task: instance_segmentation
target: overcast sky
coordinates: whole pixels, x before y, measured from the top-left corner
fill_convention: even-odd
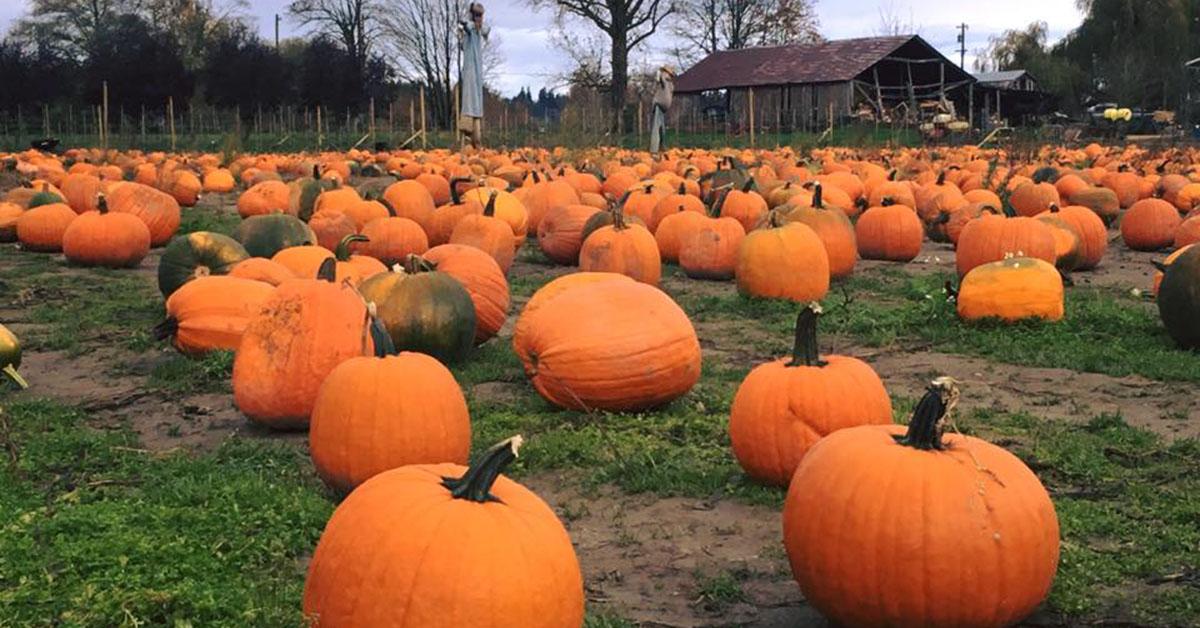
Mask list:
[[[1033,21],[1047,21],[1051,38],[1058,39],[1078,25],[1082,18],[1073,0],[879,0],[817,0],[816,7],[823,36],[832,39],[874,35],[881,21],[880,12],[896,15],[915,26],[921,35],[950,58],[957,61],[956,24],[967,22],[967,65],[973,63],[974,51],[986,46],[988,37],[1013,28],[1023,28]],[[550,43],[547,32],[552,16],[548,11],[533,11],[521,0],[485,0],[488,18],[501,41],[501,53],[504,59],[495,87],[506,95],[513,95],[524,85],[536,90],[543,86],[555,87],[555,77],[567,64]],[[257,20],[264,37],[273,38],[273,14],[282,13],[289,0],[250,0],[251,16]],[[666,60],[670,42],[664,37],[655,37],[636,56],[635,62],[654,63]],[[26,10],[29,0],[0,0],[0,32],[6,32],[13,21]],[[296,33],[295,25],[285,20],[281,31],[284,37]]]

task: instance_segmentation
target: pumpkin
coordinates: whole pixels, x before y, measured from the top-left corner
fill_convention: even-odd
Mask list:
[[[1083,254],[1082,243],[1082,235],[1074,225],[1053,213],[1047,212],[1037,216],[1036,219],[1049,227],[1055,242],[1055,253],[1056,259],[1055,266],[1066,272],[1076,270],[1081,262]]]
[[[382,203],[377,200],[365,199],[342,207],[340,211],[351,219],[354,223],[356,231],[361,232],[365,226],[374,220],[380,218],[387,218],[393,216],[392,212]]]
[[[0,372],[22,389],[28,388],[28,384],[18,371],[22,361],[22,349],[18,338],[4,325],[0,323]]]
[[[448,243],[454,229],[462,219],[469,215],[483,213],[483,207],[472,201],[464,202],[458,191],[459,186],[472,180],[466,178],[456,177],[451,180],[448,185],[450,200],[448,204],[441,205],[435,210],[429,223],[426,227],[427,234],[431,247]]]
[[[1072,193],[1067,199],[1070,205],[1079,205],[1089,208],[1101,218],[1106,225],[1110,225],[1119,217],[1121,205],[1116,193],[1106,188],[1098,187],[1090,187]]]
[[[526,303],[516,321],[513,331],[513,342],[514,348],[526,343],[530,330],[530,322],[540,307],[565,292],[576,287],[595,283],[611,281],[633,282],[628,276],[615,273],[597,272],[576,272],[558,277],[545,284],[534,293]]]
[[[1180,248],[1169,255],[1161,262],[1153,261],[1151,263],[1155,269],[1150,291],[1150,295],[1157,296],[1158,290],[1161,284],[1166,267],[1170,266],[1177,259],[1187,251],[1191,249],[1193,245],[1188,245]]]
[[[331,258],[323,264],[316,279],[299,278],[287,281],[275,289],[247,325],[235,355],[232,377],[235,406],[252,421],[273,429],[302,429],[307,427],[320,385],[338,364],[350,358],[373,353],[373,345],[368,334],[367,306],[354,288],[334,280],[335,262]]]
[[[700,228],[708,223],[709,218],[703,213],[688,211],[680,211],[675,213],[668,215],[661,220],[655,233],[655,239],[663,262],[674,263],[678,261],[683,239],[695,234]]]
[[[701,358],[699,341],[687,315],[668,295],[645,283],[616,280],[601,276],[567,284],[539,303],[535,311],[522,316],[512,342],[531,382],[542,397],[558,407],[580,410],[638,411],[657,407],[674,400],[692,388],[700,377]]]
[[[179,169],[167,174],[167,180],[163,190],[171,196],[180,206],[191,207],[198,203],[203,186],[199,178],[194,172]]]
[[[470,294],[458,280],[446,273],[436,271],[434,265],[425,259],[412,255],[407,258],[399,270],[376,275],[360,284],[359,289],[364,299],[376,305],[378,318],[398,350],[426,353],[446,363],[460,362],[469,355],[476,336],[476,321],[475,306]]]
[[[271,284],[237,277],[216,275],[197,278],[186,283],[166,299],[166,319],[154,329],[157,340],[171,338],[176,349],[185,354],[198,355],[217,350],[236,351],[248,324],[275,289]]]
[[[803,309],[797,318],[795,339],[791,357],[756,366],[742,382],[734,396],[730,412],[729,432],[734,454],[747,475],[762,483],[786,486],[806,452],[820,439],[837,430],[860,425],[875,424],[884,425],[892,423],[891,400],[880,378],[868,364],[852,357],[837,355],[820,356],[817,340],[817,319],[821,312],[819,305],[811,304]]]
[[[338,506],[322,534],[309,566],[303,597],[303,609],[313,626],[324,628],[375,626],[533,628],[577,628],[584,623],[584,594],[581,574],[570,538],[551,508],[527,488],[501,475],[507,465],[516,458],[522,439],[515,437],[495,446],[468,468],[455,464],[411,465],[385,471],[364,482]],[[377,595],[377,586],[386,583],[386,595]]]
[[[409,256],[423,254],[428,248],[428,241],[425,233],[417,223],[411,219],[399,217],[387,217],[373,220],[364,227],[361,234],[369,240],[358,247],[360,253],[377,259],[388,267],[401,262]]]
[[[5,200],[21,205],[27,210],[46,205],[59,203],[68,204],[62,192],[54,188],[48,183],[44,182],[38,187],[22,187],[11,190],[6,194]]]
[[[69,206],[63,203],[36,206],[24,212],[17,218],[16,225],[17,237],[23,249],[38,252],[61,252],[64,235],[69,226],[78,216]]]
[[[720,217],[733,217],[740,222],[747,233],[759,226],[768,211],[766,200],[753,189],[755,185],[754,178],[749,178],[740,189],[731,189],[725,196],[720,208]]]
[[[0,202],[0,243],[12,242],[17,240],[17,235],[16,226],[17,220],[25,210],[15,203],[4,202]]]
[[[797,206],[786,214],[786,219],[790,222],[799,222],[811,227],[821,240],[828,256],[831,277],[836,278],[848,277],[852,274],[858,255],[855,230],[845,212],[838,208],[826,207],[823,201],[823,187],[819,183],[814,186],[813,198],[810,204]]]
[[[476,248],[454,244],[445,244],[430,249],[422,257],[435,265],[437,270],[454,278],[467,290],[474,305],[476,322],[475,343],[480,344],[495,336],[506,321],[510,303],[509,286],[504,273],[491,257]]]
[[[288,269],[297,277],[314,277],[324,262],[335,257],[333,251],[317,245],[301,245],[284,248],[271,257],[271,261],[281,265]],[[344,277],[337,277],[335,272],[336,281],[341,281]]]
[[[384,192],[382,199],[397,217],[406,218],[415,222],[425,230],[429,226],[435,210],[434,199],[426,187],[419,182],[411,180],[392,183]]]
[[[1176,230],[1174,244],[1175,248],[1181,248],[1195,243],[1200,242],[1200,216],[1193,216],[1183,221]]]
[[[1162,270],[1163,278],[1157,292],[1157,303],[1162,321],[1172,339],[1184,349],[1200,349],[1200,246],[1191,246]]]
[[[783,514],[784,545],[797,583],[806,601],[833,622],[846,626],[951,626],[1000,627],[1012,625],[1033,612],[1049,592],[1059,560],[1059,527],[1053,503],[1035,474],[1016,457],[1004,449],[974,437],[942,433],[959,394],[952,378],[937,378],[917,406],[909,427],[868,425],[836,431],[810,448],[791,479]]]
[[[538,227],[538,246],[548,258],[559,264],[576,265],[579,260],[579,253],[583,243],[582,231],[589,218],[599,211],[595,207],[578,204],[568,204],[549,209],[543,217]]]
[[[175,238],[165,249],[160,260],[157,274],[159,290],[164,297],[168,297],[188,281],[197,277],[228,274],[236,265],[249,257],[244,247],[234,239],[219,233],[207,232],[195,232]]]
[[[630,217],[635,217],[644,225],[649,225],[659,203],[668,196],[667,192],[658,187],[652,180],[640,184],[627,192],[619,204],[624,214]]]
[[[228,272],[228,276],[251,280],[266,283],[272,286],[277,286],[290,279],[294,279],[298,276],[288,268],[267,258],[254,257],[245,259],[235,264],[232,269]]]
[[[151,233],[151,247],[165,246],[174,236],[178,230],[181,222],[181,214],[180,203],[171,196],[149,186],[131,182],[121,182],[110,185],[104,195],[110,211],[118,213],[129,213],[137,216],[145,223]]]
[[[943,214],[957,209],[967,203],[961,190],[953,183],[946,180],[947,171],[942,171],[935,182],[914,189],[914,200],[916,205],[912,206],[917,212],[922,221],[927,223],[932,222]]]
[[[648,229],[657,236],[658,228],[664,218],[682,212],[691,212],[706,215],[706,207],[699,197],[688,193],[684,184],[680,182],[678,192],[663,197],[655,207],[647,224]]]
[[[441,175],[427,172],[424,172],[416,176],[414,180],[423,185],[429,192],[436,206],[440,206],[449,202],[451,197],[450,185],[448,180]]]
[[[855,228],[855,235],[858,251],[863,259],[903,262],[911,262],[920,253],[924,237],[924,229],[920,219],[911,207],[891,203],[885,198],[882,205],[869,208],[860,216]]]
[[[543,220],[547,214],[557,208],[569,205],[577,205],[581,202],[577,190],[568,182],[563,179],[540,181],[538,172],[534,171],[532,175],[535,182],[530,188],[523,199],[523,203],[528,212],[528,229],[537,232]]]
[[[242,221],[235,230],[234,237],[242,244],[250,256],[270,258],[283,249],[294,246],[315,245],[317,241],[316,235],[308,225],[295,216],[287,214],[270,214],[250,217]]]
[[[72,263],[87,266],[100,266],[112,268],[133,267],[139,265],[149,252],[151,241],[149,229],[138,217],[130,214],[109,212],[106,200],[100,194],[96,210],[83,213],[71,222],[63,234],[62,249],[67,260]]]
[[[612,226],[616,220],[616,215],[619,210],[622,214],[622,218],[626,225],[637,225],[646,226],[645,222],[640,218],[636,216],[625,214],[621,208],[621,204],[619,202],[606,210],[593,213],[591,217],[586,221],[580,234],[584,242],[592,233],[601,228],[608,226]]]
[[[1107,251],[1108,243],[1108,233],[1103,221],[1089,208],[1081,206],[1070,205],[1065,207],[1051,206],[1048,214],[1057,217],[1074,227],[1080,239],[1080,258],[1075,268],[1079,270],[1088,270],[1097,267]]]
[[[957,314],[965,320],[996,318],[1006,322],[1038,318],[1050,321],[1062,320],[1064,314],[1062,278],[1053,265],[1041,259],[1025,257],[1011,257],[1004,260],[982,264],[973,268],[963,278],[957,294]]]
[[[322,383],[312,413],[309,432],[310,452],[318,475],[334,491],[345,494],[379,473],[406,465],[448,462],[464,465],[468,460],[471,438],[470,416],[463,393],[450,371],[434,358],[420,353],[405,352],[393,356],[381,351],[376,357],[353,357],[338,365]]]
[[[614,215],[614,224],[594,230],[584,241],[579,256],[579,269],[586,272],[613,272],[627,275],[636,280],[656,287],[661,279],[661,258],[654,236],[641,224],[626,224],[622,208],[616,208]]]
[[[363,200],[355,189],[351,187],[341,187],[336,181],[334,186],[321,192],[313,204],[312,216],[314,217],[323,211],[341,211],[346,207],[359,203]]]
[[[1032,217],[1049,210],[1051,206],[1060,204],[1060,199],[1057,189],[1052,183],[1026,183],[1019,186],[1013,191],[1009,198],[1010,203],[1020,216]]]
[[[297,217],[302,221],[307,221],[313,214],[317,198],[326,190],[331,189],[336,185],[335,181],[322,178],[319,165],[312,165],[312,176],[293,181],[289,186],[289,197],[287,213]]]
[[[828,256],[818,235],[807,225],[796,222],[787,223],[778,210],[772,210],[768,215],[766,228],[753,231],[746,235],[739,248],[735,274],[739,293],[745,296],[768,298],[784,298],[799,302],[820,301],[829,289],[830,277]]]
[[[333,209],[323,209],[313,214],[308,224],[316,236],[316,243],[330,250],[334,250],[345,237],[357,233],[359,230],[354,220],[341,211]]]
[[[734,278],[736,269],[739,247],[746,234],[740,222],[732,217],[711,218],[699,224],[692,233],[682,236],[678,257],[679,266],[688,277],[699,279],[726,280]]]
[[[80,214],[98,210],[97,201],[98,196],[102,191],[102,183],[99,177],[92,174],[80,173],[73,173],[67,175],[62,181],[61,190],[67,203],[76,213]]]
[[[494,187],[483,186],[470,189],[461,196],[465,202],[473,201],[486,209],[488,203],[494,203],[494,216],[508,225],[514,237],[512,242],[514,250],[524,241],[528,230],[528,214],[522,202],[513,194]],[[495,202],[491,200],[495,195]],[[502,267],[506,266],[501,262]]]
[[[479,249],[492,256],[506,274],[514,259],[517,246],[511,224],[497,216],[496,211],[498,205],[499,193],[493,193],[486,200],[482,214],[470,214],[462,218],[452,230],[448,243],[470,246]],[[478,197],[464,196],[467,203],[478,202]]]
[[[236,181],[231,173],[228,169],[220,168],[210,170],[203,175],[202,182],[202,191],[208,193],[230,193],[236,188]]]
[[[1120,229],[1123,241],[1130,249],[1141,251],[1157,251],[1173,245],[1176,231],[1182,222],[1182,218],[1174,206],[1160,199],[1149,198],[1135,201],[1125,213],[1121,220]]]
[[[283,181],[267,180],[253,185],[239,196],[237,203],[237,211],[242,218],[273,213],[287,213],[290,207],[289,203],[290,189]]]
[[[967,223],[961,232],[956,250],[956,267],[960,277],[979,265],[1002,260],[1013,255],[1041,259],[1053,265],[1057,260],[1054,235],[1046,225],[1032,218],[1024,217],[1009,218],[996,215],[985,215]]]

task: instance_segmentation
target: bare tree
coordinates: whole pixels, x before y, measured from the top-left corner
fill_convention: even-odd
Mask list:
[[[84,2],[79,0],[32,0],[28,15],[19,22],[14,32],[20,39],[50,47],[65,56],[77,59],[85,58],[99,31],[114,21],[119,15],[136,12],[140,3],[136,0],[92,0]]]
[[[354,69],[360,77],[365,75],[365,70],[371,47],[378,33],[380,14],[380,7],[377,0],[293,0],[288,6],[288,12],[300,25],[334,36],[344,47],[354,65]]]
[[[221,33],[226,33],[238,28],[246,28],[245,13],[249,6],[247,0],[141,0],[142,11],[149,22],[160,26],[174,41],[187,68],[194,70],[202,66],[208,44]]]
[[[629,79],[629,54],[656,32],[665,18],[673,13],[675,8],[671,0],[526,0],[531,6],[552,7],[563,13],[577,17],[599,29],[609,40],[609,62],[611,77],[609,86],[610,124],[615,133],[623,132],[623,116]]]
[[[878,11],[879,21],[874,33],[879,36],[894,36],[916,34],[921,29],[915,23],[911,7],[908,8],[908,16],[904,16],[894,2],[890,1],[879,6]]]
[[[791,43],[807,43],[821,40],[817,20],[811,0],[681,0],[676,9],[678,16],[671,29],[672,34],[682,43],[675,52],[682,62],[687,63],[721,50],[730,50],[763,45],[779,45]]]

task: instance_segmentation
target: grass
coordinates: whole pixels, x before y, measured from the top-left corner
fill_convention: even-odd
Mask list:
[[[235,212],[230,211],[222,212],[206,211],[201,208],[184,208],[181,213],[181,221],[178,233],[182,235],[199,231],[217,232],[227,235],[232,235],[237,227],[241,222],[241,217]]]

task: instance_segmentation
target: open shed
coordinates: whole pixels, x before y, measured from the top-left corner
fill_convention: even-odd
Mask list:
[[[920,118],[916,111],[922,104],[934,101],[953,105],[963,118],[970,117],[975,80],[917,34],[836,40],[824,42],[722,51],[707,56],[677,78],[676,93],[700,98],[700,107],[712,113],[723,99],[724,115],[759,128],[775,126],[781,130],[822,128],[837,120],[863,115],[879,120]]]

